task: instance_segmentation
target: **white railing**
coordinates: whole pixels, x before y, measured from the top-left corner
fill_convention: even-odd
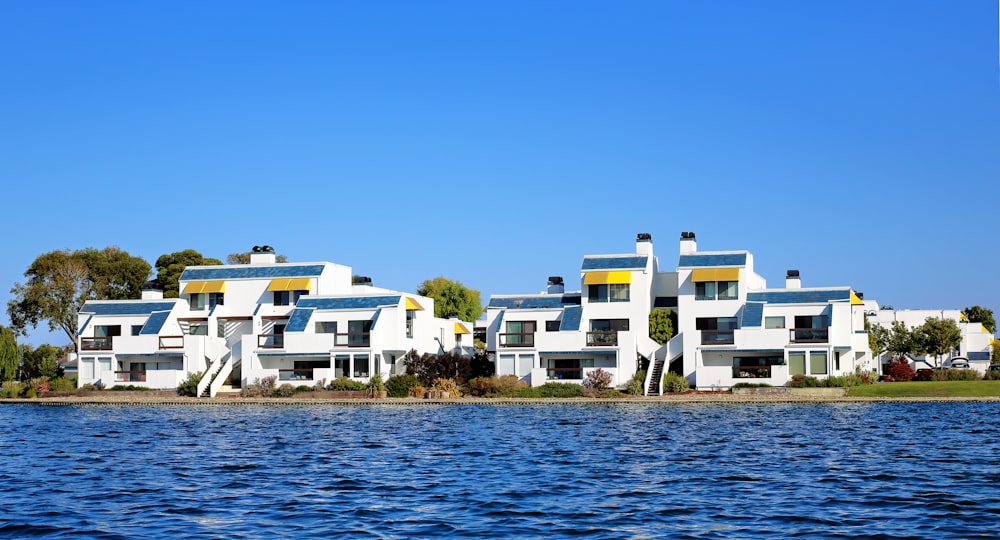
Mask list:
[[[208,364],[207,368],[198,384],[197,389],[196,397],[201,397],[206,389],[212,381],[212,375],[218,367],[215,360],[207,357],[206,358]]]
[[[222,359],[222,364],[220,369],[214,379],[212,379],[210,386],[210,397],[215,397],[221,388],[226,382],[232,372],[234,363],[232,360],[231,354],[227,353]]]

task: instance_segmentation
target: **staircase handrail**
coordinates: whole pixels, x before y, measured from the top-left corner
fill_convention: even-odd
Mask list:
[[[231,353],[227,352],[221,359],[222,364],[217,374],[211,382],[210,387],[210,397],[216,397],[221,387],[225,384],[233,370],[233,363],[231,360]]]

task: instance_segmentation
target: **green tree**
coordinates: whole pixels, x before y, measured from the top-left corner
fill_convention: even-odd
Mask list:
[[[457,313],[458,318],[463,321],[472,322],[480,317],[482,308],[480,292],[466,287],[460,282],[451,280],[441,276],[422,282],[417,291],[418,295],[429,297],[435,299],[435,307],[434,312],[436,317],[448,318],[452,313]]]
[[[992,311],[993,310],[976,305],[971,307],[966,307],[962,312],[970,322],[979,322],[989,333],[994,334],[996,333],[996,321]]]
[[[654,308],[649,315],[649,337],[661,345],[665,345],[673,336],[674,332],[676,316],[673,311],[668,308]]]
[[[892,362],[901,362],[906,354],[913,354],[917,352],[917,348],[913,333],[910,328],[900,321],[893,321],[892,326],[889,328],[885,345],[885,351],[891,355]]]
[[[961,331],[954,319],[928,317],[923,325],[914,329],[913,334],[918,352],[934,356],[936,360],[936,364],[940,366],[940,357],[951,352],[959,346],[962,340]]]
[[[16,380],[20,359],[20,352],[16,340],[15,332],[8,327],[0,326],[0,382]]]
[[[251,251],[236,253],[232,253],[227,256],[226,264],[232,265],[239,264],[249,264],[251,259]],[[276,263],[286,263],[288,258],[284,255],[276,255]]]
[[[868,341],[873,359],[877,362],[883,353],[887,352],[888,346],[890,339],[890,330],[880,325],[873,325],[865,317],[865,328],[868,335]]]
[[[159,286],[163,290],[164,298],[179,298],[179,278],[187,266],[222,265],[219,259],[202,257],[202,254],[192,249],[182,251],[161,255],[157,260],[155,266],[157,273],[156,280]]]
[[[138,298],[143,285],[149,277],[150,266],[139,257],[134,257],[116,247],[110,247],[102,250],[90,248],[77,251],[61,250],[42,254],[34,260],[24,275],[29,279],[23,284],[17,283],[11,291],[13,297],[8,303],[8,312],[11,322],[11,328],[18,334],[26,335],[29,327],[36,328],[41,321],[48,321],[50,331],[61,329],[75,346],[77,335],[77,313],[87,300]]]
[[[22,379],[31,379],[40,377],[53,378],[57,376],[58,368],[57,360],[62,352],[61,348],[46,344],[43,344],[34,349],[30,344],[25,344],[20,346],[21,352],[21,371]]]

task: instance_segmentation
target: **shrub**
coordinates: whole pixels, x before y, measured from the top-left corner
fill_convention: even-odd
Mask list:
[[[59,392],[66,391],[71,391],[75,389],[76,385],[76,380],[71,378],[57,377],[49,381],[50,390]]]
[[[418,357],[416,351],[412,350],[404,356],[403,361],[407,373],[416,376],[424,385],[431,384],[438,379],[456,379],[462,381],[468,380],[472,373],[471,359],[460,354],[450,352],[434,355],[426,353]]]
[[[403,398],[408,396],[410,389],[420,384],[416,376],[405,374],[390,376],[385,383],[386,390],[389,397]]]
[[[536,390],[537,397],[554,398],[572,398],[581,396],[583,388],[579,384],[569,383],[548,382],[540,386],[530,390]],[[530,397],[528,396],[518,396],[521,397]]]
[[[447,378],[439,378],[435,380],[431,390],[437,392],[447,392],[451,398],[457,398],[462,396],[461,390],[458,384],[453,379]]]
[[[334,391],[364,391],[366,384],[352,380],[346,377],[340,377],[330,382],[329,386],[329,390]]]
[[[521,387],[514,390],[514,395],[509,397],[524,398],[539,398],[546,397],[542,395],[541,387]],[[562,384],[560,383],[554,383],[557,384]],[[556,397],[554,396],[548,396],[551,397]]]
[[[375,397],[380,393],[386,391],[386,386],[379,372],[375,372],[370,378],[369,381],[365,386],[365,392],[370,397]]]
[[[792,377],[788,384],[789,387],[808,388],[822,386],[820,380],[815,377],[797,374],[792,376]]]
[[[934,372],[933,379],[937,381],[963,381],[980,380],[980,374],[975,369],[946,369],[944,370],[938,370]]]
[[[271,395],[275,397],[285,398],[293,396],[295,393],[295,388],[290,384],[286,383],[275,389],[273,391]]]
[[[595,397],[605,399],[618,399],[623,398],[627,395],[615,389],[602,389],[604,390],[597,391]]]
[[[294,388],[296,394],[297,393],[311,392],[315,390],[315,386],[302,385],[300,385]]]
[[[312,390],[317,392],[324,391],[326,388],[326,380],[324,379],[320,379],[315,382],[315,383],[312,389]]]
[[[116,386],[109,387],[107,391],[151,391],[151,388],[133,385],[114,385]]]
[[[486,377],[478,377],[470,380],[467,386],[470,394],[474,396],[489,397],[525,397],[518,394],[519,390],[523,383],[519,383],[517,376],[513,375],[506,375],[498,377],[494,376]]]
[[[889,369],[889,375],[892,376],[895,381],[905,382],[914,379],[915,373],[911,366],[908,363],[902,362],[891,365]]]
[[[409,397],[419,398],[423,398],[426,392],[426,388],[420,384],[410,387],[409,391],[408,393]]]
[[[676,373],[667,371],[663,378],[663,391],[671,393],[684,392],[690,389],[686,378]]]
[[[611,373],[600,368],[589,372],[587,372],[583,385],[596,391],[600,391],[609,388],[613,377]]]
[[[264,378],[256,378],[253,383],[249,384],[241,390],[240,397],[272,397],[275,393],[275,387],[277,379],[277,376],[272,375]]]
[[[756,383],[744,382],[740,382],[733,385],[732,388],[736,389],[739,388],[756,388],[771,387],[772,385],[765,383]]]
[[[0,398],[19,398],[23,389],[23,385],[14,381],[6,381],[0,389]]]
[[[643,395],[643,383],[632,378],[627,384],[625,390],[625,394],[636,396]]]
[[[177,390],[178,395],[192,397],[196,397],[197,389],[198,384],[201,378],[201,374],[194,372],[189,372],[186,379],[178,385]]]
[[[89,383],[85,383],[80,389],[82,391],[95,391],[104,390],[101,386]]]
[[[989,370],[984,374],[983,379],[986,380],[1000,380],[1000,371],[997,371]]]

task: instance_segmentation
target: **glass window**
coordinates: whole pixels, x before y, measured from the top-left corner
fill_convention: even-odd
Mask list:
[[[406,310],[406,338],[413,338],[413,327],[415,315],[415,310]]]
[[[810,354],[810,374],[828,374],[827,365],[827,353],[824,351],[812,351]]]
[[[370,320],[357,320],[348,322],[348,345],[368,345],[370,342],[370,332],[372,321]]]
[[[285,306],[290,305],[290,295],[289,291],[273,291],[273,305],[278,306]]]
[[[354,356],[354,377],[364,378],[370,376],[369,359],[369,354],[358,354]]]
[[[297,291],[292,291],[292,295],[291,302],[297,304],[301,296],[308,295],[309,291],[307,290],[295,290]]]
[[[132,325],[131,328],[131,334],[132,336],[136,336],[140,335],[143,325]]]
[[[716,297],[716,282],[695,282],[695,300],[714,300]]]
[[[770,316],[765,318],[765,328],[785,328],[785,316]]]
[[[315,332],[318,334],[337,334],[337,321],[317,321],[315,324]]]
[[[588,285],[588,298],[590,302],[608,302],[608,285]]]
[[[189,326],[189,335],[193,335],[208,336],[208,326],[207,322],[198,322],[196,323],[191,323]]]
[[[208,293],[208,304],[210,309],[218,305],[224,305],[224,293]]]
[[[95,379],[94,375],[95,359],[92,357],[83,357],[80,361],[80,371],[82,379]]]
[[[553,321],[546,321],[545,328],[546,332],[552,332],[559,331],[561,323],[558,319]]]
[[[204,308],[204,299],[201,293],[195,293],[190,295],[189,303],[192,310],[199,310]]]
[[[628,302],[630,298],[630,284],[613,284],[608,286],[609,288],[609,296],[611,302]]]
[[[721,281],[717,283],[718,295],[718,300],[733,300],[738,299],[738,281]]]
[[[788,352],[789,364],[789,371],[790,375],[805,375],[805,352]]]
[[[94,328],[94,337],[112,337],[121,335],[121,325],[96,325]]]
[[[99,357],[98,359],[99,371],[101,372],[101,376],[111,371],[111,357]]]
[[[334,362],[335,372],[334,374],[335,378],[350,377],[350,355],[336,355]]]
[[[508,321],[504,345],[525,345],[529,346],[533,345],[533,340],[536,327],[535,321]]]

